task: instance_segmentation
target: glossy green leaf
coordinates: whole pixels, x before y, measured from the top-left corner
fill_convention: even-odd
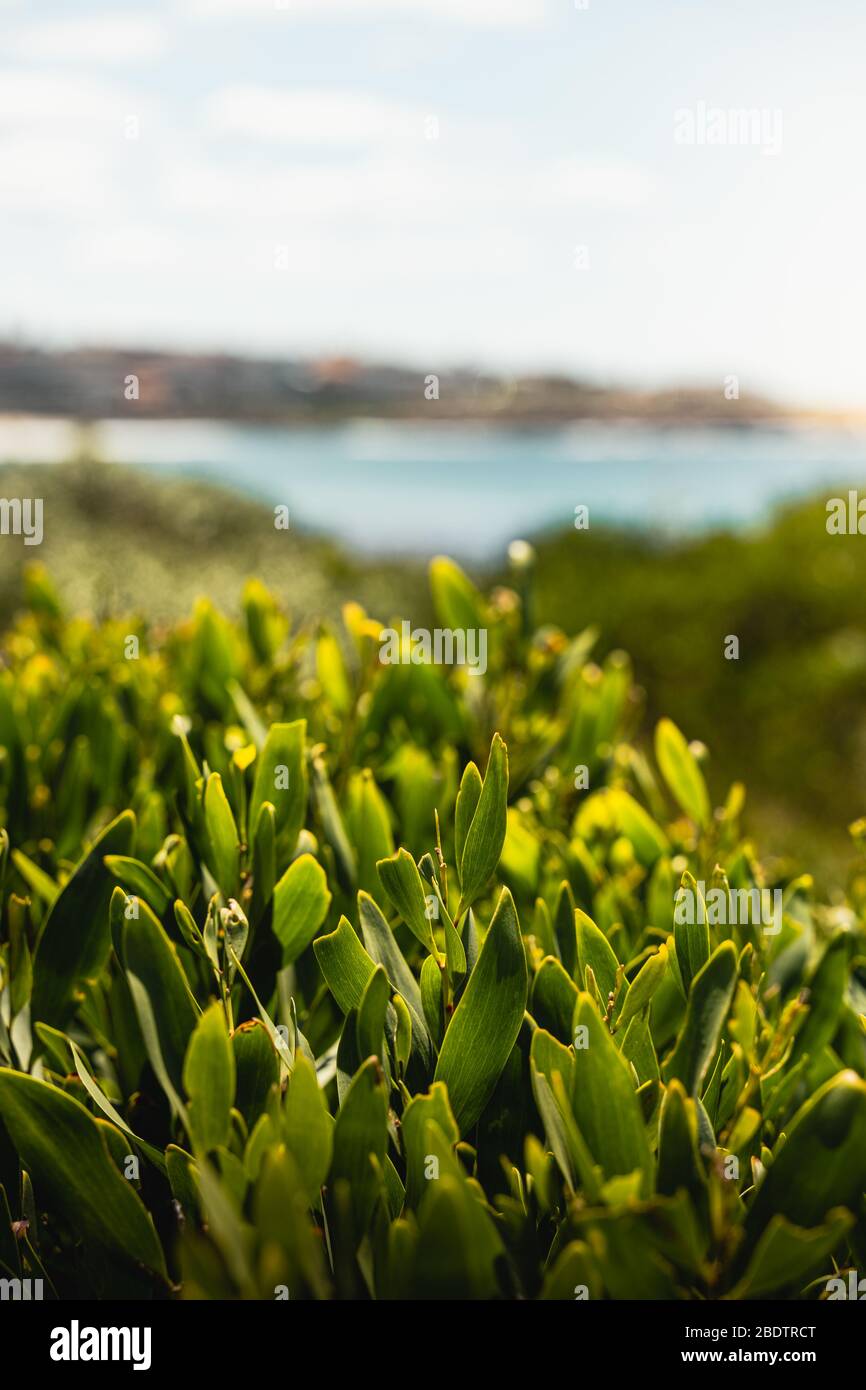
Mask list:
[[[563,1043],[570,1044],[572,1035],[572,1022],[578,994],[577,988],[558,959],[548,956],[542,962],[533,980],[531,999],[531,1012],[541,1027],[548,1030]]]
[[[289,723],[275,724],[270,727],[265,743],[256,760],[254,785],[250,800],[248,822],[251,827],[257,828],[262,806],[267,802],[274,805],[276,834],[287,844],[290,854],[294,849],[305,820],[308,796],[308,782],[305,755],[306,719],[299,719]]]
[[[737,954],[733,942],[725,941],[716,950],[693,980],[688,999],[684,1023],[673,1054],[665,1069],[667,1080],[680,1079],[689,1095],[699,1094],[711,1063],[716,1054],[724,1023],[731,1005],[737,978]]]
[[[507,822],[507,801],[509,776],[507,747],[498,734],[494,734],[481,792],[471,822],[466,833],[463,851],[459,864],[461,891],[461,905],[458,911],[458,916],[483,892],[495,872],[504,844]]]
[[[273,1086],[278,1082],[280,1073],[279,1059],[266,1027],[262,1021],[253,1019],[238,1026],[232,1035],[231,1041],[235,1064],[236,1084],[235,1103],[251,1131],[265,1109]]]
[[[337,1003],[345,1015],[353,1008],[359,1008],[366,986],[377,966],[367,953],[348,919],[342,916],[335,932],[319,937],[314,942],[314,951],[320,968]]]
[[[330,1167],[334,1140],[334,1125],[318,1083],[314,1066],[302,1054],[298,1054],[289,1084],[283,1111],[282,1128],[286,1144],[297,1165],[310,1203],[318,1205],[320,1189],[324,1183]],[[348,1139],[344,1132],[342,1142],[348,1146]]]
[[[645,1194],[651,1188],[653,1164],[641,1112],[630,1070],[588,995],[580,993],[573,1023],[577,1037],[571,1095],[573,1111],[579,1130],[594,1158],[607,1177],[641,1171]]]
[[[76,992],[85,980],[96,978],[106,963],[110,949],[109,908],[114,881],[104,862],[105,854],[127,854],[131,848],[136,822],[131,812],[123,812],[103,830],[53,903],[38,942],[33,961],[33,992],[30,1011],[33,1018],[61,1027],[76,1007]]]
[[[375,901],[361,890],[358,895],[359,920],[366,950],[373,962],[385,968],[393,990],[398,991],[405,1001],[411,1016],[413,1047],[417,1052],[426,1071],[433,1067],[433,1050],[424,1015],[420,986],[410,969],[391,929]]]
[[[455,843],[456,861],[459,868],[462,861],[467,835],[475,815],[483,786],[483,780],[475,762],[469,762],[463,773],[457,798],[455,814]]]
[[[238,832],[234,817],[225,792],[220,774],[212,772],[207,781],[204,794],[204,813],[209,843],[208,864],[225,897],[235,896],[238,889],[240,866],[240,849]]]
[[[616,1021],[615,1031],[625,1028],[649,1003],[667,973],[668,952],[666,946],[662,945],[657,951],[646,960],[630,986]]]
[[[441,1048],[434,1079],[446,1083],[451,1104],[460,1132],[465,1135],[474,1126],[491,1095],[522,1025],[528,990],[527,968],[517,915],[511,895],[507,889],[503,889],[477,962],[448,1026]]]
[[[707,962],[711,953],[711,942],[706,901],[693,876],[685,871],[678,890],[674,907],[674,940],[676,944],[676,960],[684,992],[688,993],[694,978]]]
[[[413,857],[402,846],[393,857],[378,862],[377,869],[383,889],[410,931],[432,956],[439,960],[439,953],[433,936],[432,921],[428,914],[427,896],[425,886]]]
[[[227,1143],[230,1129],[230,1113],[235,1097],[235,1058],[226,1028],[224,1012],[220,1003],[214,1001],[199,1019],[189,1041],[183,1072],[184,1087],[189,1100],[188,1113],[196,1152],[207,1152]]]
[[[138,900],[138,916],[124,921],[122,932],[123,959],[148,1056],[156,1071],[164,1066],[175,1093],[182,1093],[184,1060],[196,1019],[187,981],[176,948],[146,904]],[[140,991],[145,992],[150,1008],[149,1014]],[[156,1028],[155,1036],[150,1028],[151,1016]]]
[[[332,898],[323,867],[309,854],[303,854],[292,863],[277,883],[273,895],[273,930],[282,947],[282,963],[288,965],[295,961],[307,947],[325,920]]]
[[[104,862],[115,880],[129,893],[143,898],[160,919],[166,913],[172,902],[172,896],[170,891],[153,872],[148,866],[129,856],[110,854],[105,856]]]

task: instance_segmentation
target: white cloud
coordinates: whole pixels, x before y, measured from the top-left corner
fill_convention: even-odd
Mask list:
[[[646,173],[635,165],[599,160],[563,160],[543,168],[536,180],[537,198],[546,205],[565,207],[584,204],[599,207],[625,207],[636,206],[645,201],[650,190],[651,181]]]
[[[91,210],[103,201],[107,163],[102,152],[81,140],[33,135],[16,135],[0,141],[0,206],[9,211],[56,211]]]
[[[140,109],[130,101],[129,94],[111,85],[83,78],[50,73],[6,71],[0,73],[0,124],[20,129],[26,126],[51,126],[64,130],[71,123],[121,121],[126,114]]]
[[[392,102],[362,94],[341,91],[307,90],[284,91],[252,86],[234,86],[217,91],[207,102],[205,113],[210,128],[220,134],[241,135],[271,141],[320,146],[355,146],[407,134],[414,127],[421,133],[422,115]]]
[[[116,63],[147,61],[159,55],[165,47],[166,33],[163,24],[154,17],[101,13],[74,19],[50,20],[28,26],[17,33],[9,46],[16,57],[37,62],[77,62]]]
[[[480,28],[505,28],[534,26],[543,23],[550,15],[549,0],[186,0],[185,7],[188,12],[199,18],[249,17],[253,13],[285,16],[324,22],[341,17],[349,19],[400,18],[422,22],[436,20]]]
[[[121,225],[106,231],[99,229],[82,243],[82,259],[85,264],[105,272],[146,269],[157,270],[181,267],[184,263],[188,248],[171,233],[161,228],[142,225]]]

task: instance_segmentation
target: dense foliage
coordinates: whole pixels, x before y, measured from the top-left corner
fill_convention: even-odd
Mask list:
[[[728,780],[748,774],[750,823],[773,855],[787,861],[773,869],[794,874],[803,862],[827,890],[845,871],[849,846],[844,827],[863,811],[861,788],[866,780],[866,717],[862,697],[866,663],[862,537],[827,534],[826,496],[848,494],[841,484],[821,496],[781,511],[764,527],[695,535],[686,529],[614,531],[593,512],[589,529],[576,532],[569,508],[561,531],[536,540],[535,622],[555,624],[571,635],[594,623],[600,628],[596,653],[626,649],[646,698],[651,725],[665,714],[712,749],[705,773],[716,798],[724,797]],[[237,617],[243,580],[250,573],[263,574],[281,604],[338,620],[342,602],[357,600],[377,616],[398,608],[420,625],[433,622],[423,565],[412,558],[397,563],[304,534],[293,511],[291,531],[276,531],[269,505],[203,482],[151,476],[89,459],[55,466],[0,467],[0,496],[44,498],[46,535],[38,551],[14,540],[0,547],[0,625],[9,622],[25,596],[23,570],[36,555],[49,568],[69,608],[108,617],[144,607],[151,621],[173,621],[188,614],[198,593],[206,592],[221,611]],[[726,634],[739,636],[739,659],[723,659]],[[494,579],[512,582],[506,565]],[[474,572],[478,583],[495,582],[483,572]]]
[[[449,560],[431,565],[432,605],[442,628],[487,632],[488,670],[379,661],[381,623],[349,604],[341,623],[294,623],[259,581],[248,582],[237,624],[201,600],[191,619],[170,627],[68,618],[44,572],[31,575],[27,610],[4,635],[0,694],[0,804],[3,810],[0,1030],[0,1274],[39,1277],[60,1297],[627,1298],[821,1296],[829,1276],[866,1258],[866,986],[864,866],[855,863],[845,901],[815,903],[811,880],[771,881],[741,831],[742,787],[713,811],[696,747],[667,719],[655,726],[653,760],[633,743],[642,709],[623,653],[592,663],[593,636],[532,629],[524,584],[482,596]],[[733,919],[753,888],[780,892],[784,910],[775,921]]]

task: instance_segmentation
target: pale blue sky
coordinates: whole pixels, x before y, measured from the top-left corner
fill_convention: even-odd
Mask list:
[[[458,362],[511,371],[552,369],[644,384],[740,376],[741,387],[775,392],[796,403],[866,404],[863,144],[866,131],[866,4],[852,0],[591,0],[585,10],[566,0],[159,0],[146,4],[0,0],[0,244],[4,264],[0,335],[17,332],[36,342],[133,342],[277,354],[354,352],[438,371]],[[675,137],[679,111],[702,121],[700,104],[726,112],[760,108],[767,123],[762,144],[681,144]],[[575,266],[575,248],[586,247],[587,267]]]

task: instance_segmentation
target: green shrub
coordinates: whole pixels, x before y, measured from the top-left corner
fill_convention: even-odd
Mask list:
[[[529,630],[527,596],[503,588],[484,598],[449,560],[432,563],[432,599],[442,628],[487,632],[487,670],[379,661],[381,624],[349,604],[340,631],[320,621],[293,626],[261,582],[249,581],[237,625],[202,600],[191,619],[168,629],[67,618],[45,573],[30,574],[28,609],[5,635],[0,697],[3,945],[0,960],[0,1263],[4,1277],[39,1276],[56,1296],[145,1298],[742,1298],[819,1296],[835,1270],[866,1259],[866,1064],[863,864],[854,864],[846,902],[814,903],[810,878],[775,883],[741,834],[742,787],[714,811],[701,773],[701,754],[668,719],[657,724],[652,760],[633,743],[641,711],[625,655],[591,663],[592,635]],[[760,892],[780,895],[780,911],[759,915]]]

